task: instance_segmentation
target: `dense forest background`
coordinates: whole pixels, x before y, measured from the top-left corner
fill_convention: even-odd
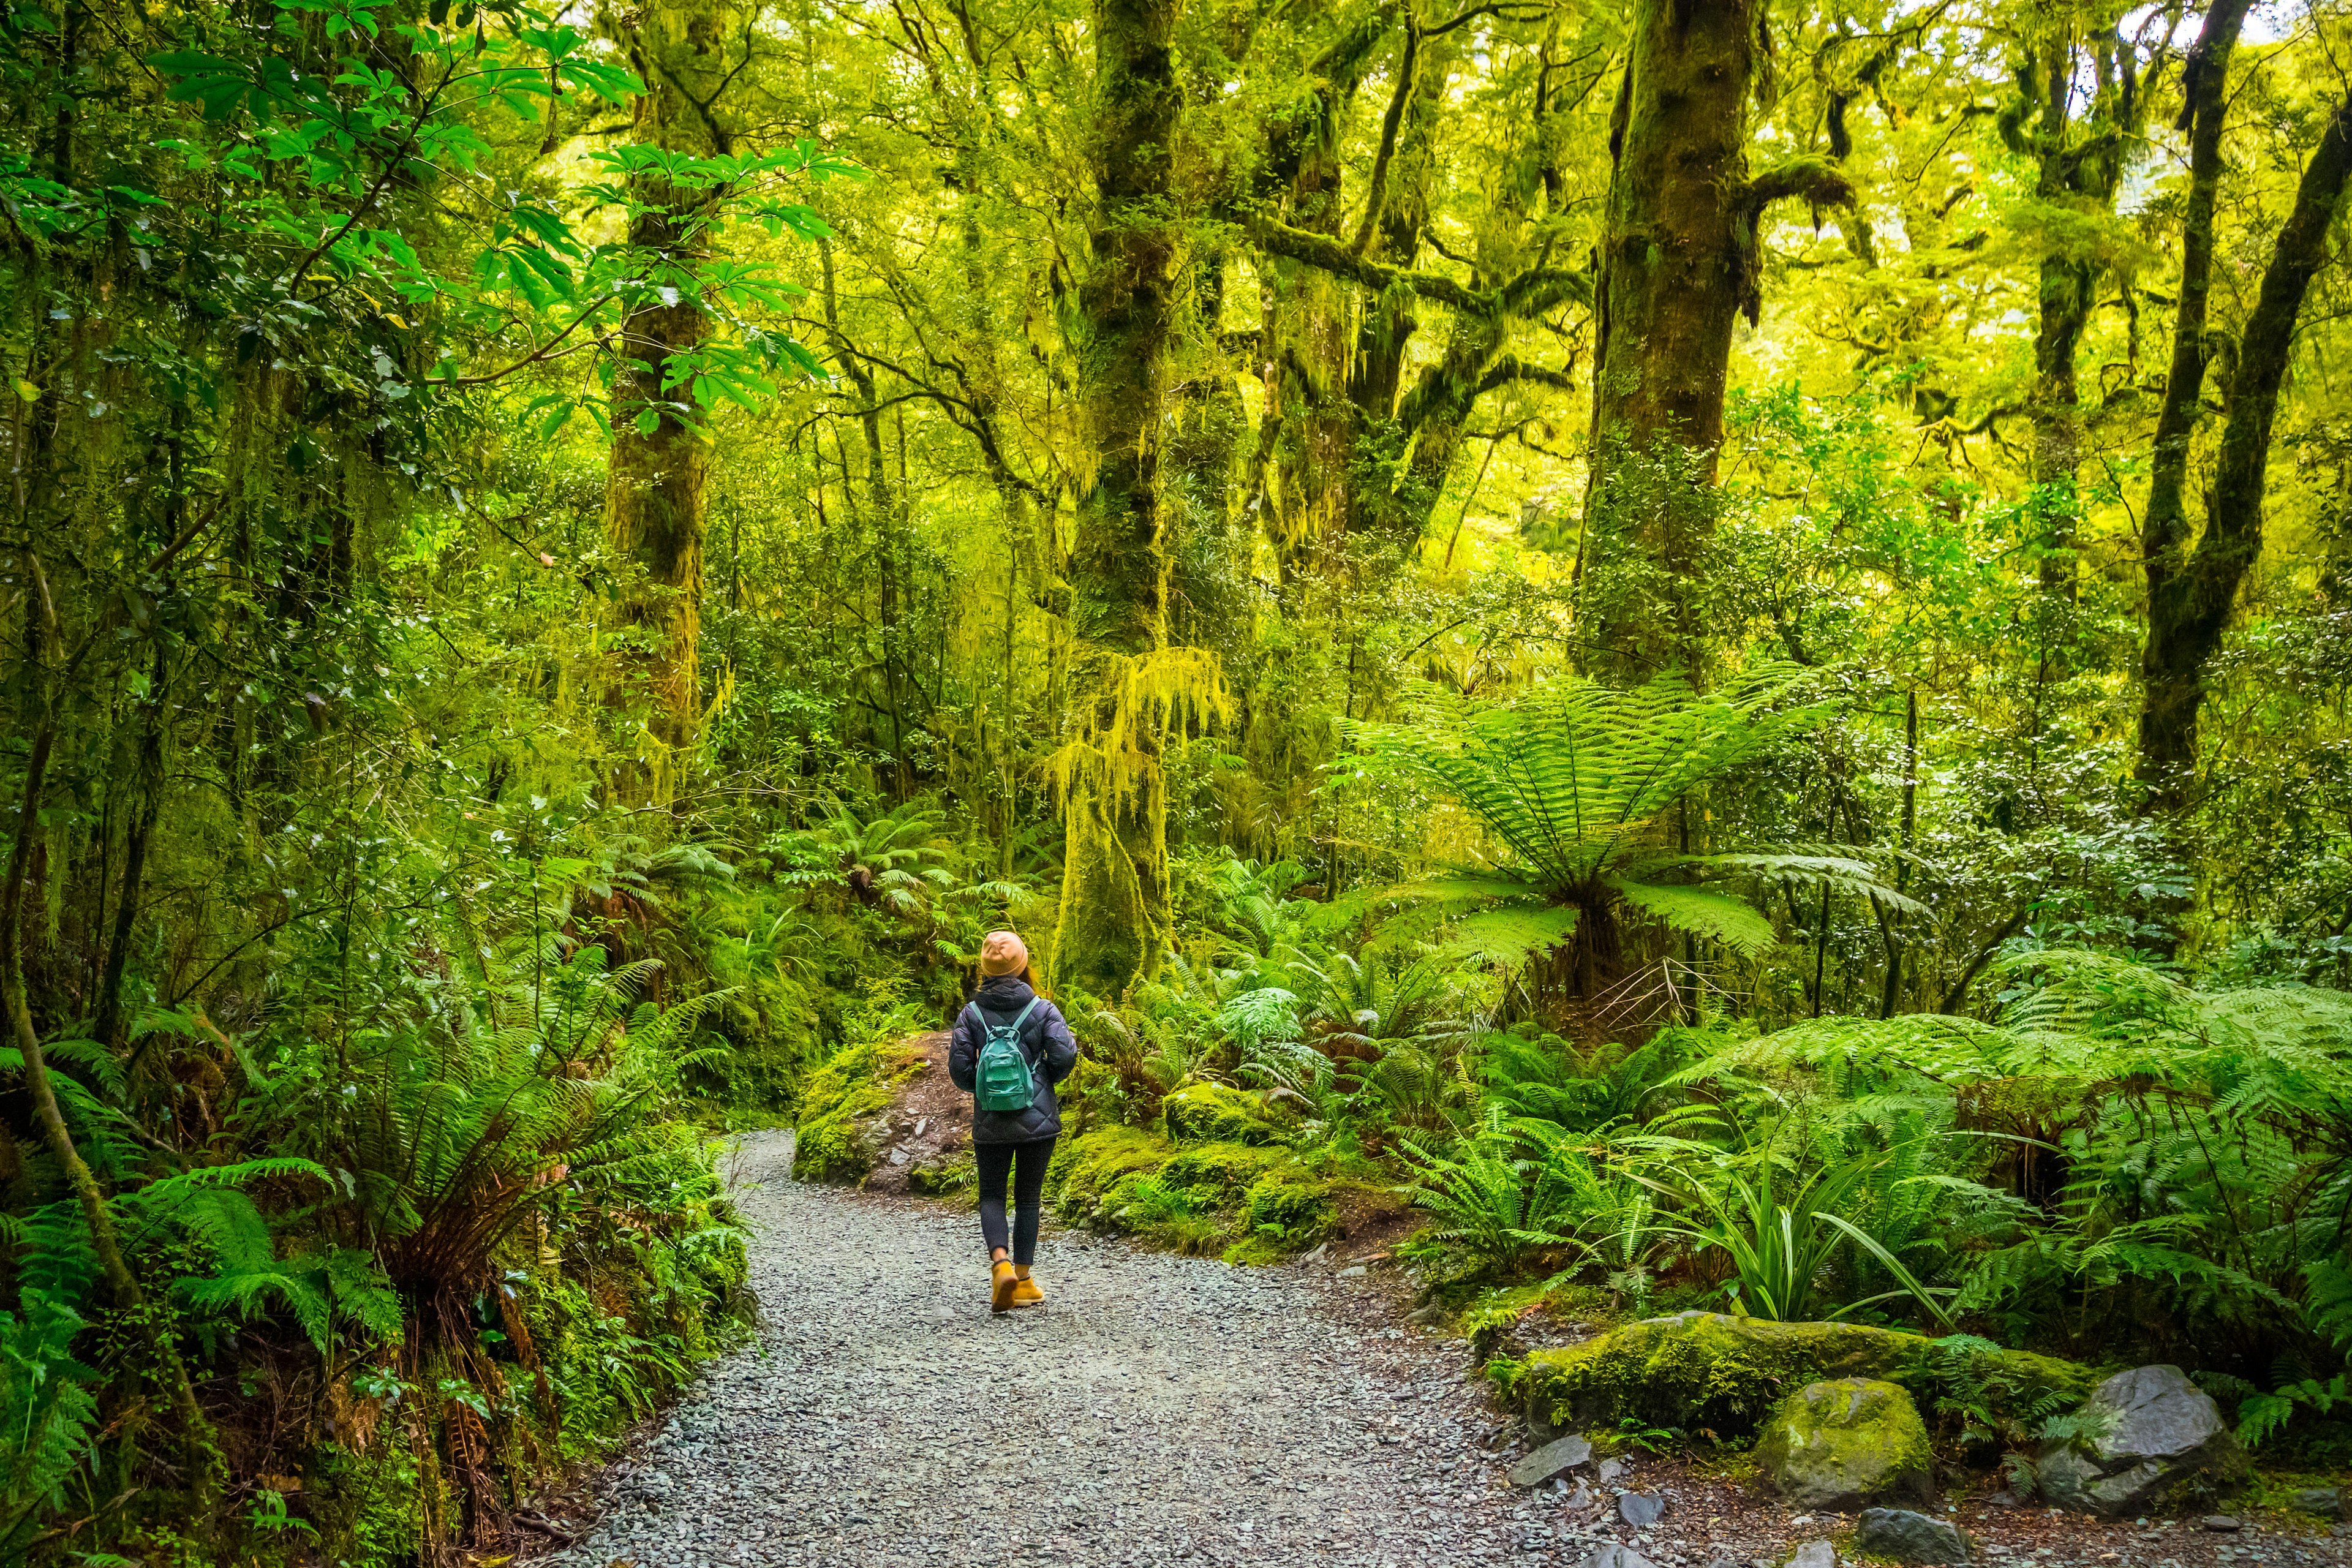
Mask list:
[[[821,1063],[828,1108],[957,999],[981,932],[1013,923],[1087,1044],[1076,1100],[1104,1131],[1171,1125],[1168,1100],[1281,1123],[1288,1182],[1208,1192],[1123,1165],[1125,1226],[1190,1247],[1303,1245],[1336,1181],[1416,1194],[1432,1289],[1497,1323],[1567,1293],[1587,1313],[1671,1302],[1816,1317],[1836,1306],[2099,1361],[2161,1354],[2227,1394],[2246,1435],[2329,1463],[2351,1330],[2352,430],[2342,193],[2352,164],[2352,21],[2319,4],[1740,0],[656,1],[562,11],[439,0],[7,0],[0,163],[5,887],[0,889],[0,1556],[45,1562],[457,1561],[510,1542],[531,1479],[596,1452],[740,1319],[741,1251],[705,1131],[793,1109]],[[1834,1212],[1771,1287],[1732,1243]]]

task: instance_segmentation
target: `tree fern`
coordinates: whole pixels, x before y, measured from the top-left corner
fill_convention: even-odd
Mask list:
[[[1470,812],[1503,850],[1494,864],[1387,889],[1379,899],[1421,910],[1399,934],[1434,941],[1445,952],[1531,971],[1548,955],[1580,947],[1587,954],[1559,984],[1588,993],[1612,979],[1620,923],[1648,920],[1752,959],[1774,942],[1772,924],[1742,895],[1697,883],[1723,876],[1822,881],[1903,908],[1911,904],[1852,856],[1815,850],[1715,854],[1681,853],[1668,815],[1712,780],[1785,743],[1828,715],[1828,704],[1791,704],[1794,680],[1777,672],[1702,694],[1671,675],[1630,690],[1570,680],[1540,686],[1513,705],[1469,710],[1433,698],[1411,725],[1354,729],[1365,749],[1402,763]]]

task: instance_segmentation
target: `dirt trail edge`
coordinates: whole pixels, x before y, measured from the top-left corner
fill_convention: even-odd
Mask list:
[[[1483,1399],[1458,1346],[1380,1323],[1377,1305],[1347,1284],[1298,1268],[1244,1269],[1063,1232],[1050,1234],[1038,1268],[1047,1304],[992,1319],[974,1219],[947,1206],[792,1183],[789,1133],[747,1138],[734,1162],[762,1320],[755,1344],[717,1364],[680,1400],[645,1452],[604,1478],[602,1517],[584,1539],[548,1560],[572,1568],[898,1564],[1247,1563],[1430,1565],[1527,1558],[1550,1507],[1501,1489],[1507,1431]]]

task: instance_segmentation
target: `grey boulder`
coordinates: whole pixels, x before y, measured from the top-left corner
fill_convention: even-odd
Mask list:
[[[2106,1516],[2143,1513],[2189,1479],[2228,1473],[2240,1464],[2240,1452],[2213,1400],[2194,1386],[2177,1366],[2155,1365],[2133,1369],[2106,1379],[2093,1391],[2080,1413],[2085,1436],[2045,1445],[2035,1468],[2042,1498],[2058,1506]]]
[[[1864,1510],[1857,1521],[1855,1542],[1860,1551],[1908,1563],[1940,1565],[1956,1568],[1971,1563],[1969,1538],[1956,1523],[1942,1518],[1913,1510],[1876,1508]]]
[[[1508,1472],[1509,1484],[1522,1489],[1539,1486],[1591,1460],[1591,1445],[1582,1435],[1570,1434],[1543,1446],[1518,1460]]]
[[[2321,1487],[2298,1489],[2293,1496],[2290,1505],[2297,1511],[2326,1518],[2336,1518],[2341,1516],[2343,1509],[2340,1489],[2334,1487]]]
[[[1836,1568],[1836,1553],[1832,1542],[1826,1540],[1816,1540],[1800,1543],[1786,1568]]]
[[[1654,1492],[1628,1492],[1621,1496],[1618,1502],[1619,1515],[1624,1523],[1637,1529],[1645,1529],[1657,1522],[1664,1511],[1666,1500],[1663,1493]]]

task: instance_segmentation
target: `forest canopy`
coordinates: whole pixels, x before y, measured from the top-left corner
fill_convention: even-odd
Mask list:
[[[2336,1],[1662,0],[652,0],[551,10],[518,0],[9,0],[0,17],[0,346],[10,490],[0,538],[0,1560],[462,1562],[519,1540],[534,1480],[605,1448],[743,1320],[743,1250],[709,1134],[799,1113],[804,1158],[847,1160],[895,1046],[957,1005],[985,931],[1015,926],[1082,1042],[1079,1125],[1155,1138],[1221,1106],[1294,1153],[1265,1199],[1066,1161],[1066,1215],[1258,1260],[1314,1239],[1335,1181],[1411,1199],[1429,1289],[1490,1326],[1566,1292],[1588,1313],[1675,1303],[1900,1321],[2104,1363],[2176,1359],[2226,1397],[2245,1438],[2336,1455],[2352,1325],[2352,296],[2342,207],[2352,164],[2352,19]],[[1833,1226],[1777,1296],[1736,1269],[1737,1196]]]

